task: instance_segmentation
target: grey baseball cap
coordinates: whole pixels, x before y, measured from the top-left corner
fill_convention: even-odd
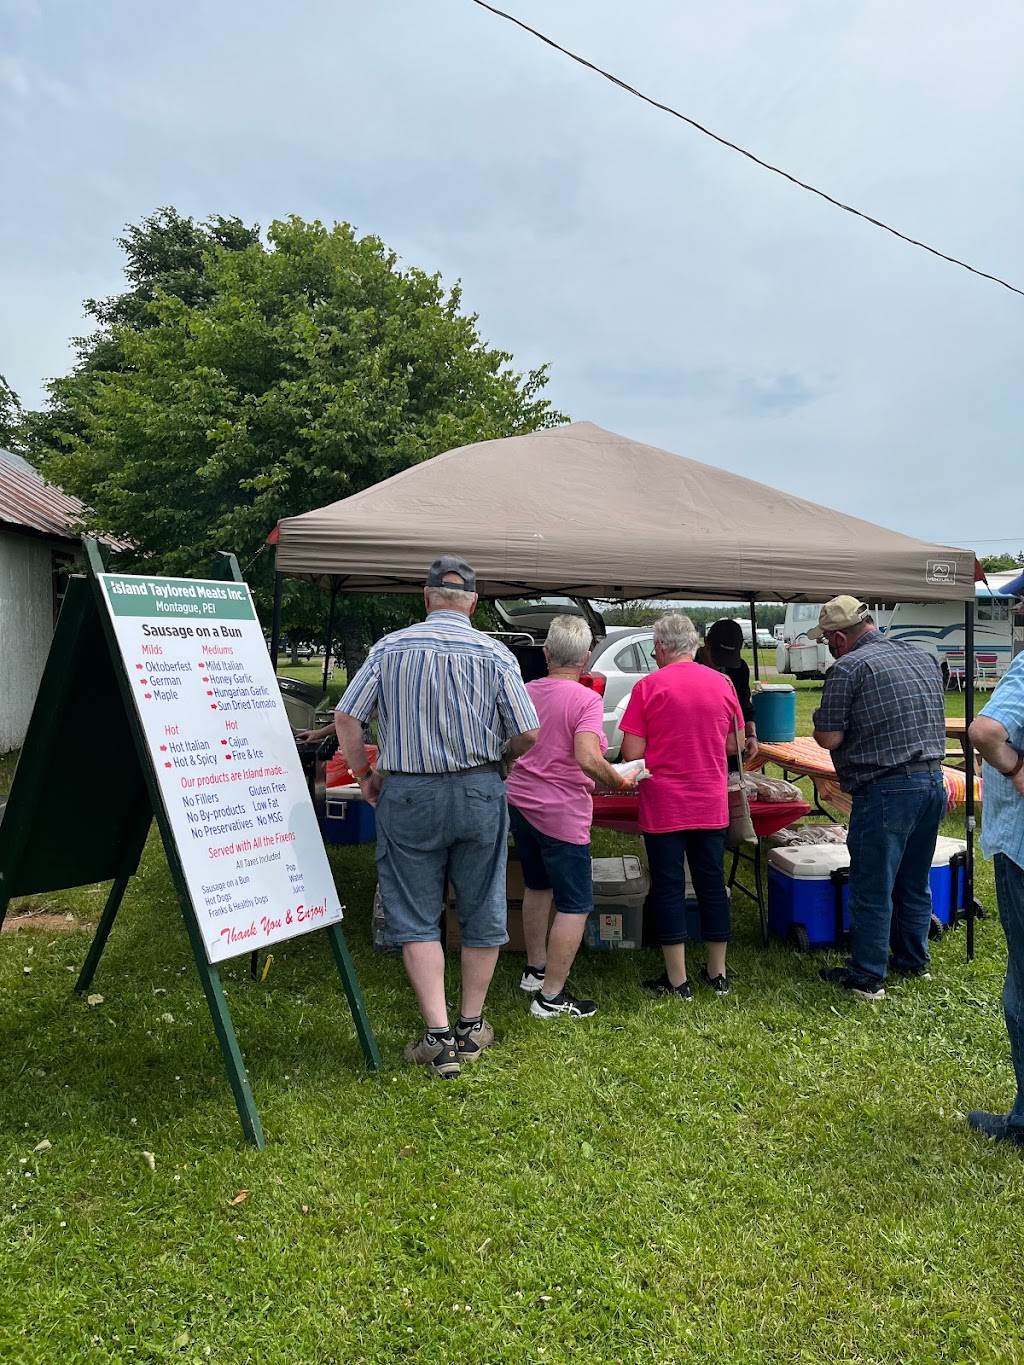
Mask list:
[[[456,575],[462,579],[461,590],[476,593],[476,574],[469,564],[459,556],[454,554],[446,554],[437,558],[430,566],[426,574],[425,587],[451,587],[458,590],[460,585],[445,581],[446,575]]]

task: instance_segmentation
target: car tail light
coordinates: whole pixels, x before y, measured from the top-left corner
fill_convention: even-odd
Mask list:
[[[606,685],[606,680],[605,676],[599,673],[583,672],[580,676],[579,680],[582,685],[595,691],[599,696],[604,697]]]

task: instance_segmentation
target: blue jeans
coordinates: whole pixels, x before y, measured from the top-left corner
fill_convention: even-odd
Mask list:
[[[508,816],[504,784],[497,772],[473,772],[431,775],[387,774],[377,806],[377,870],[385,911],[385,940],[390,946],[439,941],[446,878],[453,883],[462,942],[465,947],[497,947],[507,942],[506,867]]]
[[[1006,855],[997,853],[994,859],[995,881],[999,913],[1007,942],[1008,964],[1003,993],[1004,1016],[1009,1037],[1012,1061],[1016,1077],[1017,1093],[1009,1118],[1010,1126],[1024,1126],[1024,870]]]
[[[509,806],[510,829],[521,864],[525,888],[538,891],[552,890],[555,908],[561,913],[588,914],[593,908],[593,880],[590,842],[578,846],[539,831],[515,806]]]
[[[861,983],[876,986],[886,977],[890,948],[894,968],[909,973],[923,971],[930,961],[927,944],[932,912],[929,877],[939,825],[946,811],[946,795],[941,770],[884,776],[855,791],[847,840],[850,857],[850,954],[846,966]]]
[[[647,833],[643,835],[651,876],[650,904],[659,945],[676,945],[687,941],[684,856],[688,864],[700,915],[702,936],[706,943],[728,942],[731,935],[730,902],[724,879],[725,829],[698,830],[691,829],[664,833]]]

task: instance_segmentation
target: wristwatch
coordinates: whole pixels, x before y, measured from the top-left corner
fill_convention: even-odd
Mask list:
[[[1004,774],[1003,775],[1010,779],[1014,778],[1024,767],[1024,754],[1018,754],[1017,761],[1013,768]]]

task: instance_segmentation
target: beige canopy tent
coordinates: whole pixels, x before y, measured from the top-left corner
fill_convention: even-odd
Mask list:
[[[281,579],[296,575],[330,589],[332,611],[337,592],[420,592],[428,565],[441,552],[461,553],[476,570],[481,596],[493,597],[554,592],[595,599],[672,598],[750,601],[785,600],[823,601],[843,591],[873,602],[962,601],[964,606],[967,669],[964,710],[969,723],[973,710],[972,665],[976,559],[971,551],[922,542],[747,479],[580,422],[521,436],[482,442],[442,454],[346,499],[279,523],[276,538],[277,585],[272,649],[277,647]],[[974,910],[973,879],[974,788],[968,781],[966,817],[969,834],[965,878],[968,959],[973,955]],[[823,462],[819,486],[830,500],[855,473],[833,471]],[[967,772],[973,767],[968,743]]]
[[[345,592],[421,591],[427,565],[441,552],[459,552],[475,567],[482,597],[556,591],[596,599],[686,598],[823,601],[842,591],[873,601],[974,600],[975,558],[971,551],[925,543],[693,460],[579,422],[526,435],[478,443],[442,454],[351,497],[279,523],[276,571]],[[836,484],[824,461],[819,486],[827,494]]]

